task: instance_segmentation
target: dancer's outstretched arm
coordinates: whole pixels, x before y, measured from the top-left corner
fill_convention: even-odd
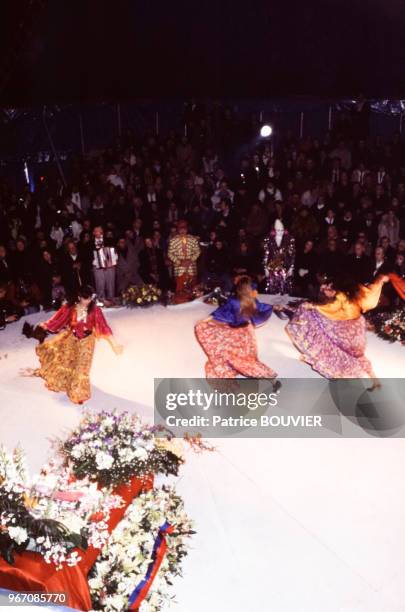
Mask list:
[[[117,343],[113,335],[106,338],[106,339],[109,343],[115,354],[118,355],[122,354],[124,349],[123,345]]]
[[[96,306],[95,313],[95,333],[97,338],[103,338],[107,340],[113,350],[117,355],[122,354],[123,350],[123,346],[116,342],[113,333],[106,320],[103,313],[100,308]]]
[[[401,278],[398,274],[394,273],[389,273],[388,277],[399,296],[404,300],[405,300],[405,279]]]
[[[209,316],[203,319],[198,320],[195,325],[197,326],[197,325],[208,322],[216,320],[210,315]]]
[[[384,284],[389,281],[388,275],[382,275],[377,278],[376,281],[367,287],[362,287],[361,296],[359,300],[359,304],[362,312],[366,312],[373,309],[378,305],[380,298],[382,290]]]

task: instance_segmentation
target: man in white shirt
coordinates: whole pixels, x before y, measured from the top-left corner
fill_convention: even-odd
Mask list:
[[[214,193],[211,199],[212,205],[213,205],[213,209],[219,212],[221,208],[221,202],[224,200],[229,200],[232,204],[234,197],[234,192],[228,188],[228,184],[226,180],[222,180],[220,184],[218,189]]]
[[[71,224],[72,235],[76,243],[79,239],[83,228],[80,222],[76,219],[74,219]]]
[[[358,183],[362,186],[364,183],[365,178],[369,171],[367,169],[364,164],[364,163],[361,162],[358,166],[358,167],[353,170],[351,179],[353,183]]]
[[[64,232],[59,222],[55,222],[52,227],[51,229],[50,236],[52,240],[56,242],[56,247],[58,250],[61,246],[63,242],[64,236]]]
[[[384,249],[378,245],[374,250],[373,267],[373,279],[382,274],[386,274],[391,271],[390,267],[386,261]]]
[[[202,160],[203,162],[203,166],[205,174],[213,174],[218,163],[218,156],[215,154],[210,150],[208,150],[206,154],[203,158]]]
[[[75,208],[81,211],[82,210],[81,201],[81,197],[79,189],[75,185],[72,189],[71,197],[70,199]]]
[[[112,168],[110,173],[107,177],[107,181],[111,184],[116,187],[119,187],[124,190],[125,189],[125,185],[123,179],[119,173],[115,168]]]
[[[106,305],[114,300],[115,294],[115,288],[116,266],[118,257],[115,248],[111,246],[105,246],[104,241],[104,234],[102,226],[94,227],[93,234],[93,271],[97,296]]]

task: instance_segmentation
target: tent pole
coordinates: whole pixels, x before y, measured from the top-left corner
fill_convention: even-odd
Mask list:
[[[49,143],[53,153],[60,177],[65,187],[67,186],[67,184],[60,160],[56,149],[50,132],[46,120],[46,106],[44,106],[42,116],[43,123],[47,136]]]

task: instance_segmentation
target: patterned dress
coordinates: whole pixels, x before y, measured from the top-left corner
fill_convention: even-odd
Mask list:
[[[305,304],[301,304],[286,327],[286,331],[294,344],[301,353],[304,361],[323,376],[330,379],[339,378],[361,378],[366,376],[374,377],[372,365],[365,355],[366,341],[366,323],[362,313],[377,307],[383,285],[382,278],[378,280],[368,287],[363,286],[356,300],[351,301],[342,293],[338,293],[332,303],[321,306],[314,306],[308,309]]]
[[[176,288],[175,303],[181,303],[192,300],[192,293],[197,281],[197,260],[201,252],[198,239],[188,234],[174,236],[170,241],[168,251],[168,256],[173,264],[174,274],[176,281]],[[186,266],[182,262],[187,259],[189,262]]]
[[[35,371],[35,375],[43,378],[48,389],[59,392],[66,392],[71,401],[79,404],[91,398],[89,376],[92,363],[96,338],[104,337],[108,339],[112,336],[112,332],[105,319],[101,309],[95,306],[90,313],[84,312],[77,306],[63,305],[44,325],[45,329],[52,333],[59,333],[56,337],[52,338],[37,346],[36,350],[40,363],[40,368]]]
[[[208,358],[205,368],[206,378],[234,378],[240,375],[253,378],[274,378],[278,375],[271,368],[259,361],[257,351],[257,346],[254,326],[259,325],[270,318],[273,306],[256,301],[257,310],[250,320],[246,319],[240,312],[240,301],[232,296],[227,302],[212,313],[212,319],[198,322],[195,327],[196,336]]]
[[[266,279],[264,288],[264,292],[270,294],[291,294],[292,290],[293,275],[295,259],[295,239],[285,230],[280,245],[277,244],[275,231],[273,230],[268,237],[264,239],[263,243],[264,247],[263,264]]]

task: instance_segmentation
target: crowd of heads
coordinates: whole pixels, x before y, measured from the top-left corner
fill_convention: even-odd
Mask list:
[[[65,183],[50,164],[32,193],[28,186],[19,190],[3,178],[0,184],[0,307],[4,321],[10,322],[27,313],[55,308],[84,285],[94,285],[94,243],[100,238],[115,251],[112,303],[119,303],[121,293],[131,284],[154,283],[164,291],[173,291],[172,263],[167,256],[169,241],[178,233],[189,233],[198,237],[202,252],[198,262],[198,279],[205,287],[218,285],[231,292],[236,276],[248,274],[261,288],[265,277],[263,266],[263,242],[278,218],[295,242],[292,294],[313,298],[324,281],[346,272],[357,282],[368,284],[380,273],[394,271],[405,277],[405,148],[399,133],[388,139],[370,137],[365,123],[360,124],[354,113],[336,117],[333,127],[323,138],[299,137],[291,133],[277,134],[274,140],[257,138],[257,122],[242,123],[231,109],[216,107],[211,110],[193,103],[186,110],[187,135],[171,131],[165,136],[147,135],[137,139],[130,129],[113,147],[70,159],[65,168]]]

